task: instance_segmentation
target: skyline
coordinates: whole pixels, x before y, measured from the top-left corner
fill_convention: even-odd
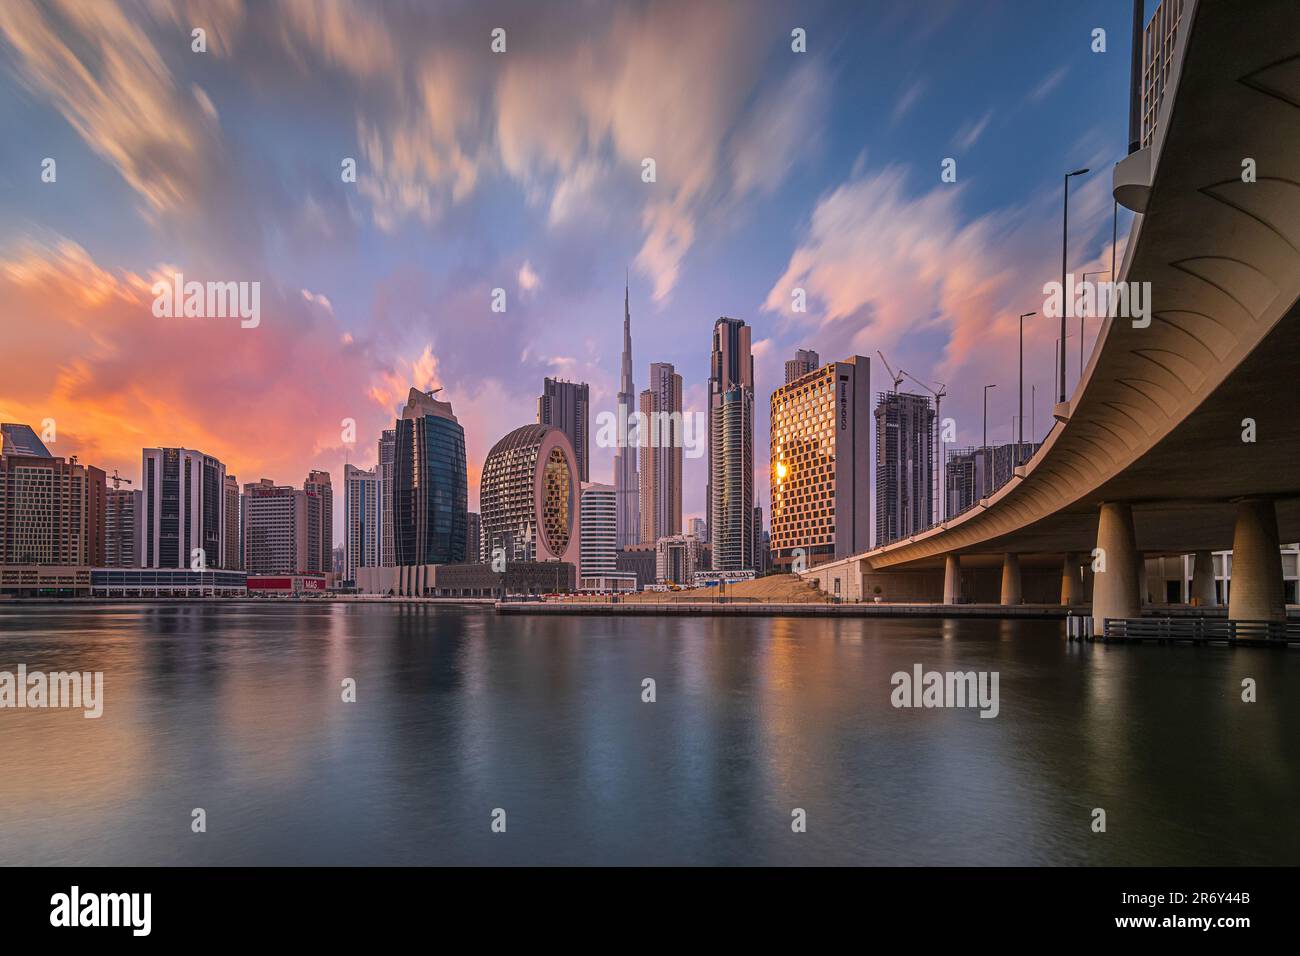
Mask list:
[[[134,475],[142,446],[202,447],[246,481],[375,464],[375,442],[410,387],[443,387],[466,427],[472,509],[488,448],[511,429],[535,420],[535,398],[546,375],[591,384],[593,412],[615,408],[624,270],[629,265],[638,379],[653,362],[672,363],[684,377],[684,409],[706,411],[707,345],[716,318],[731,314],[754,327],[756,435],[767,434],[767,400],[796,348],[813,348],[828,362],[877,350],[923,379],[948,381],[959,446],[979,443],[978,382],[1012,379],[1006,357],[1018,313],[1040,301],[1059,227],[1060,170],[1083,164],[1104,170],[1125,148],[1115,109],[1127,86],[1127,6],[1120,1],[1091,11],[978,9],[939,4],[913,22],[884,6],[823,5],[795,13],[763,6],[596,8],[580,31],[561,14],[497,5],[434,36],[433,16],[346,3],[316,21],[291,4],[262,11],[194,3],[128,22],[112,4],[80,16],[16,2],[0,13],[0,116],[30,131],[23,143],[0,144],[0,293],[13,346],[0,357],[0,420],[59,423],[54,451]],[[176,272],[201,280],[262,281],[264,317],[256,329],[218,319],[156,319],[148,308],[153,277]],[[1076,275],[1109,262],[1108,176],[1101,172],[1071,188],[1071,264]],[[1037,375],[1040,429],[1048,420],[1053,329],[1031,322],[1025,333]],[[684,462],[683,522],[704,515],[707,461]],[[1009,439],[1011,403],[997,395],[989,441]],[[592,481],[612,481],[612,450],[592,448]],[[490,18],[504,22],[511,44],[495,58],[487,48]],[[755,502],[769,501],[768,461],[755,460]],[[189,24],[207,22],[208,53],[190,51]],[[1086,41],[1093,25],[1107,28],[1109,51],[1093,54]],[[789,287],[807,289],[808,313],[790,312]],[[912,56],[938,43],[954,54],[918,64]],[[957,183],[940,182],[940,159],[958,159]],[[490,289],[507,290],[505,317],[490,312]],[[357,159],[357,183],[338,181],[343,157]],[[657,158],[657,182],[641,182],[641,156]],[[791,52],[789,30],[807,30],[808,53]],[[356,419],[357,446],[341,443],[342,418]],[[44,156],[58,159],[57,182],[40,182]],[[983,87],[953,79],[979,62]],[[87,51],[123,50],[101,62]],[[611,67],[611,50],[631,51]]]

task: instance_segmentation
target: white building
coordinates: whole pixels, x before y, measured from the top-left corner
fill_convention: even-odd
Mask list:
[[[591,482],[582,490],[580,515],[581,549],[579,575],[583,577],[614,575],[616,571],[617,543],[617,504],[616,491],[612,485]]]
[[[344,555],[343,580],[356,581],[356,568],[361,567],[376,567],[381,565],[382,531],[380,513],[381,480],[375,469],[363,470],[349,464],[344,466],[344,495],[345,501],[344,524]]]

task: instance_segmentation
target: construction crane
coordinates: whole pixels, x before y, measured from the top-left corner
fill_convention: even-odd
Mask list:
[[[883,365],[893,380],[893,392],[897,393],[899,384],[903,381],[902,373],[896,374],[889,364],[880,350],[877,353]]]
[[[942,456],[942,418],[940,417],[941,401],[947,394],[945,383],[935,382],[939,387],[937,391],[910,373],[899,369],[899,379],[905,376],[931,394],[935,400],[935,416],[936,420],[935,437],[935,523],[939,524],[946,519],[946,508],[942,492],[941,475],[945,469]]]
[[[121,482],[125,482],[128,484],[133,484],[132,480],[124,477],[120,476],[117,469],[115,469],[110,479],[113,483],[114,490],[119,490]]]

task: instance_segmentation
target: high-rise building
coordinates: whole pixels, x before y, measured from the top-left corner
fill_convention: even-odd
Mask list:
[[[380,531],[380,567],[395,567],[393,474],[394,460],[396,449],[396,429],[387,429],[382,432],[378,444],[378,458],[376,470],[379,483]]]
[[[304,482],[304,491],[315,494],[321,499],[320,518],[321,524],[317,534],[320,544],[321,551],[318,561],[318,570],[328,572],[332,565],[333,537],[333,501],[330,475],[327,471],[312,470]]]
[[[104,567],[121,568],[140,568],[140,543],[142,539],[143,494],[141,490],[110,488],[105,495],[107,503],[105,525],[105,537],[106,541]]]
[[[703,518],[693,517],[688,522],[688,533],[703,542],[707,540],[707,524]]]
[[[1172,62],[1184,0],[1161,0],[1143,31],[1141,107],[1141,146],[1147,147],[1151,145],[1157,127],[1159,111],[1172,69]]]
[[[226,527],[225,465],[215,458],[196,450],[174,447],[143,448],[142,457],[142,484],[144,513],[141,567],[153,568],[193,569],[199,564],[208,569],[223,567],[226,553],[225,543]]]
[[[345,550],[343,545],[338,545],[333,549],[332,556],[332,572],[341,579],[343,577],[345,565]]]
[[[798,349],[794,359],[785,361],[785,384],[789,384],[820,367],[820,360],[817,351]]]
[[[484,553],[490,561],[500,548],[507,561],[563,561],[579,565],[581,552],[580,493],[575,455],[567,437],[561,430],[541,425],[526,425],[512,431],[494,445],[484,464],[480,488],[481,524]]]
[[[396,422],[396,440],[393,471],[394,527],[394,559],[397,567],[458,563],[466,561],[468,484],[464,431],[452,411],[452,404],[435,399],[438,389],[426,393],[412,387],[401,419]]]
[[[876,440],[875,444],[876,518],[875,546],[879,547],[919,532],[932,525],[935,457],[934,442],[935,412],[930,397],[900,392],[881,392],[875,411]]]
[[[222,568],[232,570],[242,569],[241,504],[241,494],[236,475],[228,474],[224,477],[223,488],[224,503],[223,508],[223,517],[224,535]]]
[[[640,515],[642,540],[647,543],[681,533],[682,509],[682,469],[684,444],[682,410],[682,379],[671,363],[651,363],[648,388],[641,393]]]
[[[708,503],[708,537],[712,550],[713,570],[750,570],[754,568],[753,531],[753,469],[754,383],[750,327],[740,320],[722,316],[714,324],[709,389],[709,476],[706,494]]]
[[[467,534],[466,561],[470,563],[476,563],[484,561],[482,554],[481,520],[479,512],[467,512]]]
[[[617,504],[617,534],[619,548],[625,548],[641,542],[641,527],[640,482],[637,447],[628,440],[628,421],[636,410],[637,396],[633,380],[632,354],[628,290],[625,284],[625,308],[620,383],[617,414],[618,424],[614,459],[613,478]]]
[[[770,507],[771,559],[774,570],[788,571],[801,560],[805,568],[870,549],[871,515],[870,370],[868,358],[855,355],[841,362],[832,362],[774,390],[770,400],[771,503]]]
[[[320,513],[324,499],[313,489],[296,489],[291,486],[277,486],[268,478],[245,484],[243,506],[244,569],[249,575],[268,574],[297,574],[323,571],[320,538],[322,523]]]
[[[107,501],[106,475],[101,469],[78,463],[75,457],[68,459],[52,456],[30,426],[7,423],[0,425],[0,565],[29,565],[86,567],[103,567],[105,560]]]
[[[378,567],[380,552],[380,488],[376,469],[364,470],[346,463],[344,467],[344,542],[343,579],[356,582],[356,568],[361,567]]]
[[[580,515],[581,549],[580,577],[608,576],[617,573],[616,502],[615,489],[610,484],[589,484],[582,490]]]
[[[769,559],[766,535],[763,526],[763,512],[761,506],[757,505],[754,508],[753,524],[754,544],[754,564],[753,568],[756,576],[761,576],[767,573],[769,569]]]
[[[575,452],[580,479],[584,483],[589,481],[589,386],[585,383],[574,383],[546,377],[544,381],[543,393],[538,399],[538,423],[559,428],[568,436]]]
[[[1028,461],[1036,451],[1037,445],[1031,442],[953,449],[948,453],[944,468],[946,505],[946,514],[951,517],[969,509],[1013,478],[1015,467]]]

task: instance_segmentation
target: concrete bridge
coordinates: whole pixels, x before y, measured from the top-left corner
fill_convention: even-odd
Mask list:
[[[1142,329],[1126,318],[1106,319],[1082,379],[1067,402],[1055,407],[1055,424],[1039,451],[996,493],[935,529],[805,573],[830,590],[837,576],[847,593],[869,599],[873,580],[942,582],[945,604],[959,600],[963,571],[1000,575],[1001,602],[1020,604],[1031,574],[1041,596],[1044,572],[1059,581],[1061,603],[1091,603],[1094,622],[1140,615],[1143,557],[1196,554],[1192,594],[1205,604],[1216,603],[1210,551],[1233,549],[1229,617],[1236,620],[1277,620],[1286,616],[1279,542],[1300,540],[1300,5],[1294,0],[1187,0],[1184,9],[1168,84],[1150,146],[1131,155],[1115,168],[1115,197],[1137,212],[1120,275],[1122,281],[1152,283],[1151,323]],[[1257,181],[1243,181],[1243,162],[1253,159]]]

